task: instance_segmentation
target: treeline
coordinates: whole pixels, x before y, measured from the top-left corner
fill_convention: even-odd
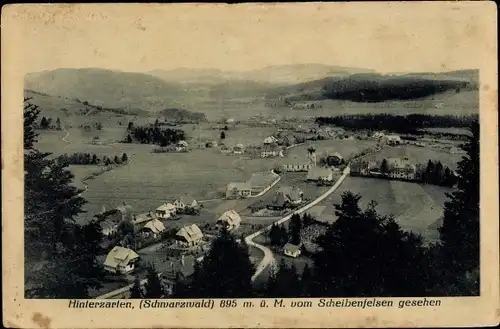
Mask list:
[[[185,109],[173,108],[169,108],[162,111],[162,114],[165,118],[165,122],[189,123],[193,123],[206,122],[207,120],[205,114],[200,112],[193,112]]]
[[[46,130],[53,129],[58,130],[62,130],[61,122],[60,118],[57,118],[55,122],[55,124],[51,117],[47,117],[43,116],[40,121],[38,127],[38,128]]]
[[[440,128],[461,127],[459,128],[469,127],[472,123],[478,119],[477,115],[460,116],[450,115],[446,115],[440,116],[436,115],[416,114],[402,115],[380,114],[366,114],[364,115],[347,115],[328,117],[316,117],[315,122],[319,125],[331,125],[340,126],[349,129],[383,130],[387,131],[410,134],[422,135],[426,132],[419,130],[426,128]]]
[[[128,163],[128,156],[125,152],[121,156],[115,155],[114,157],[110,156],[104,156],[100,157],[94,154],[78,152],[68,155],[69,154],[64,154],[58,157],[58,160],[63,163],[71,165],[95,165],[102,164],[106,165]]]
[[[186,139],[186,132],[180,129],[165,128],[161,127],[157,124],[154,124],[142,126],[136,126],[130,122],[127,128],[128,133],[125,142],[128,143],[133,143],[135,142],[143,144],[155,144],[164,147],[170,145],[175,144],[182,140]]]
[[[449,187],[453,187],[457,182],[457,178],[453,171],[449,167],[445,166],[439,161],[435,161],[429,160],[425,169],[421,169],[421,171],[419,175],[420,181],[425,183],[430,184]]]
[[[389,100],[403,100],[416,99],[448,91],[460,92],[462,89],[471,90],[475,87],[468,82],[453,80],[438,80],[410,77],[389,77],[358,74],[344,78],[331,80],[326,82],[323,87],[323,96],[332,99],[347,100],[357,102],[381,102]]]

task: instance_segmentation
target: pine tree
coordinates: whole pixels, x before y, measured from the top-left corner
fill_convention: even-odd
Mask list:
[[[126,153],[123,153],[122,157],[121,159],[123,163],[127,163],[128,161],[128,157]]]
[[[296,297],[300,296],[299,282],[299,278],[296,269],[294,265],[288,266],[282,257],[278,266],[273,282],[272,290],[267,291],[271,295],[268,297]]]
[[[126,143],[133,143],[133,142],[132,138],[130,134],[128,134],[126,139]]]
[[[239,245],[233,237],[226,229],[222,229],[218,237],[214,240],[208,253],[204,258],[202,263],[197,273],[198,277],[193,284],[193,293],[200,298],[247,298],[252,296],[252,287],[251,278],[254,272],[253,266],[249,259],[248,248],[244,242]]]
[[[303,269],[301,276],[300,281],[301,292],[300,297],[311,297],[313,294],[313,290],[312,292],[313,286],[313,277],[311,271],[311,270],[308,264],[306,264]]]
[[[301,216],[297,214],[293,214],[290,220],[289,228],[290,242],[295,245],[299,245],[300,243],[300,234],[302,226]]]
[[[224,131],[223,130],[220,134],[220,139],[223,140],[226,138],[226,135]]]
[[[32,149],[34,145],[37,141],[38,134],[34,132],[34,125],[40,112],[37,106],[29,103],[30,98],[25,98],[24,101],[24,150],[28,150]]]
[[[148,270],[146,278],[147,278],[147,281],[145,285],[145,297],[148,298],[160,298],[164,297],[165,293],[158,273],[154,266],[150,265],[149,267],[148,265]]]
[[[96,257],[99,252],[101,237],[100,226],[93,221],[83,227],[75,224],[73,218],[81,212],[85,201],[80,195],[81,191],[74,187],[72,183],[74,176],[68,169],[68,162],[48,158],[49,154],[40,152],[34,148],[35,136],[29,128],[24,143],[27,149],[24,155],[25,171],[25,217],[24,221],[25,231],[25,293],[27,298],[87,298],[89,289],[97,289],[101,288],[102,268]],[[25,109],[25,128],[30,126],[36,121],[36,114],[33,110],[33,106],[27,105]]]
[[[381,173],[386,174],[390,173],[389,172],[388,164],[386,159],[384,158],[382,161],[380,169]]]
[[[134,283],[130,290],[130,299],[140,299],[144,297],[144,293],[141,286],[140,281],[140,280],[137,276],[134,281]]]
[[[48,123],[49,125],[47,118],[44,116],[43,116],[40,123],[40,128],[45,129],[49,128],[48,127]]]
[[[127,130],[130,130],[128,131],[132,130],[133,126],[134,126],[133,122],[129,122],[127,128]]]
[[[97,155],[94,153],[92,156],[92,158],[91,163],[93,164],[97,164],[98,162]]]
[[[57,130],[61,130],[62,128],[61,121],[59,117],[58,117],[56,121],[56,128]]]
[[[116,155],[115,154],[113,161],[113,163],[118,164],[120,164],[120,158]]]
[[[440,261],[445,270],[445,278],[448,278],[450,282],[457,281],[457,277],[462,277],[468,273],[470,273],[479,268],[479,249],[480,245],[479,234],[479,203],[480,199],[479,188],[479,173],[480,163],[479,152],[480,148],[479,137],[479,123],[475,122],[470,129],[472,136],[463,147],[467,153],[458,164],[457,172],[458,176],[457,183],[457,190],[448,195],[449,201],[445,202],[443,226],[440,229]],[[479,282],[473,282],[474,291],[479,291]]]
[[[432,179],[434,174],[434,164],[432,160],[429,160],[427,164],[426,170],[424,176],[425,181],[428,183],[432,183]]]

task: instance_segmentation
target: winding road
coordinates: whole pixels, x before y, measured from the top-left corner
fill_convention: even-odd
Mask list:
[[[344,170],[342,175],[330,189],[325,192],[317,198],[308,204],[288,215],[271,224],[263,229],[253,233],[245,238],[246,245],[260,249],[264,253],[264,257],[257,267],[256,271],[252,277],[252,281],[255,281],[260,274],[270,265],[274,265],[275,261],[272,251],[267,247],[254,242],[253,243],[253,239],[265,232],[271,229],[274,224],[279,225],[286,222],[291,218],[293,214],[299,214],[311,208],[316,205],[322,201],[335,191],[341,184],[350,172],[349,164]]]

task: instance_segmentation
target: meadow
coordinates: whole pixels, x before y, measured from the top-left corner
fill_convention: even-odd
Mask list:
[[[310,209],[308,212],[319,220],[325,222],[334,222],[337,218],[335,211],[334,204],[341,204],[341,196],[343,192],[350,191],[358,194],[362,197],[360,201],[360,207],[364,210],[371,200],[377,203],[376,210],[383,215],[392,215],[401,226],[405,230],[411,231],[422,235],[427,242],[431,242],[436,240],[438,236],[436,222],[442,218],[444,202],[448,199],[445,194],[453,189],[436,186],[397,181],[393,181],[371,178],[347,177],[336,192],[331,195],[319,205]]]

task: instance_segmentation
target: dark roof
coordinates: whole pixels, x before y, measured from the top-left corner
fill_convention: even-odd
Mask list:
[[[289,203],[290,199],[285,193],[281,192],[277,192],[271,203],[272,205],[281,207],[288,201]]]
[[[184,256],[184,263],[183,265],[182,258],[178,258],[174,260],[172,260],[163,274],[163,276],[169,279],[175,279],[177,274],[178,273],[185,277],[185,278],[189,277],[194,274],[195,269],[196,259],[193,255]]]

